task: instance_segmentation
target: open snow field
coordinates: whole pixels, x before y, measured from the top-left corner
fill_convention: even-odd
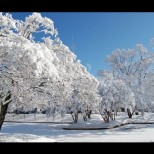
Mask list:
[[[92,119],[87,121],[86,123],[82,121],[82,119],[80,119],[78,124],[64,124],[42,123],[15,123],[5,122],[0,133],[0,142],[154,142],[154,124],[131,124],[127,125],[117,128],[112,129],[96,130],[65,130],[61,128],[76,125],[84,127],[85,125],[94,125],[96,126],[102,124],[100,125],[104,126],[108,125],[104,123],[101,119],[100,115],[92,115]],[[134,116],[133,121],[153,121],[154,119],[154,114],[146,114],[144,119],[139,116]],[[109,123],[109,125],[126,122],[128,119],[123,115],[119,116],[118,116],[116,121],[114,122]],[[72,118],[67,115],[69,120],[68,119],[69,122]]]
[[[24,123],[26,124],[20,123],[4,123],[4,125],[1,132],[0,133],[0,141],[3,142],[154,142],[154,124],[148,125],[129,125],[114,129],[100,130],[64,130],[61,128],[65,125],[63,124],[38,124]]]

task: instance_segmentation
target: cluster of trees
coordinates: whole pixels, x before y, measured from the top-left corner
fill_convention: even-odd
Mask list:
[[[109,118],[113,119],[114,115],[116,115],[117,111],[124,109],[128,114],[129,118],[132,118],[133,113],[137,110],[137,111],[141,111],[142,115],[144,115],[144,111],[152,111],[154,108],[154,98],[153,91],[154,85],[153,87],[154,73],[153,67],[154,65],[154,54],[151,52],[141,44],[137,44],[135,48],[126,50],[124,49],[118,49],[114,51],[111,55],[107,56],[107,61],[111,68],[111,71],[107,71],[103,70],[99,71],[98,76],[99,74],[99,92],[103,99],[102,100],[100,104],[99,111],[105,121],[105,122],[109,122]]]
[[[58,35],[58,31],[54,27],[54,23],[50,18],[42,17],[40,13],[33,13],[24,19],[25,21],[13,19],[11,14],[7,13],[0,13],[0,129],[2,125],[7,111],[8,109],[9,111],[21,108],[25,110],[29,110],[33,108],[37,108],[41,110],[46,110],[48,116],[55,116],[58,111],[63,117],[66,112],[70,112],[75,123],[78,119],[78,112],[81,111],[85,120],[91,109],[96,107],[99,103],[101,99],[97,89],[99,83],[96,78],[93,77],[80,62],[75,54],[69,50],[67,46],[63,44]],[[44,36],[41,42],[35,40],[34,36],[37,36],[38,33],[44,33]]]
[[[78,57],[65,46],[58,36],[58,31],[54,28],[54,23],[50,18],[42,17],[40,13],[33,13],[24,19],[25,21],[13,19],[11,14],[7,13],[0,13],[0,130],[4,121],[7,111],[11,112],[15,110],[29,111],[36,108],[41,111],[46,112],[47,116],[52,116],[54,121],[55,114],[61,114],[62,118],[67,113],[71,114],[74,122],[78,122],[78,113],[82,114],[84,120],[90,117],[92,111],[100,113],[105,122],[109,122],[109,119],[115,120],[114,119],[120,109],[126,110],[130,119],[136,110],[138,110],[142,112],[152,110],[154,106],[153,84],[154,76],[153,66],[154,54],[150,52],[141,44],[137,44],[135,48],[126,50],[117,49],[112,54],[107,57],[107,61],[111,67],[111,71],[100,70],[98,74],[99,76],[98,80],[90,74],[77,58]],[[44,33],[44,36],[40,42],[35,40],[34,35],[36,38],[38,33]]]

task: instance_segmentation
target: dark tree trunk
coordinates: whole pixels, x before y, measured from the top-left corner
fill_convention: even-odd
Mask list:
[[[87,116],[83,116],[84,121],[87,121]]]
[[[91,118],[91,114],[87,113],[89,114],[87,115],[89,119]]]
[[[106,121],[104,122],[109,123],[109,115],[106,116]]]
[[[78,113],[79,112],[75,113],[74,118],[75,116],[74,120],[74,123],[77,123],[78,121]]]
[[[91,116],[92,110],[88,110],[88,111],[87,115],[90,120]]]
[[[112,119],[110,120],[114,120],[113,117],[113,116],[112,112],[109,112],[108,110],[108,116]]]
[[[114,113],[114,119],[112,120],[115,120],[116,113]]]
[[[130,117],[128,118],[132,118],[132,114],[127,115]]]
[[[110,117],[113,121],[113,117],[111,112],[106,110],[105,111],[104,115],[101,114],[102,117],[105,122],[105,123],[109,123],[109,119]]]
[[[72,112],[71,115],[74,123],[75,118],[74,120],[74,117]]]
[[[105,115],[106,116],[102,115],[101,115],[105,123],[109,123],[109,116]]]
[[[5,116],[7,112],[8,106],[11,101],[10,98],[11,98],[11,94],[12,93],[8,92],[8,96],[5,98],[5,102],[9,100],[10,100],[10,101],[3,105],[1,101],[0,106],[0,130],[1,130],[5,117]]]
[[[73,120],[74,123],[77,123],[78,121],[78,112],[76,113],[71,113]]]
[[[8,103],[4,105],[1,103],[1,107],[0,116],[0,131],[1,129],[5,118],[6,112],[7,114],[7,109],[9,104]]]
[[[129,109],[127,109],[128,117],[131,118],[132,118],[132,115],[134,114],[131,113]]]

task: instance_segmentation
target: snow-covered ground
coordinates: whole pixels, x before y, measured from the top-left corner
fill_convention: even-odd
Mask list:
[[[63,127],[68,127],[68,126],[72,127],[72,125],[70,124],[64,124],[42,123],[13,123],[5,122],[0,133],[0,142],[154,142],[154,124],[131,124],[114,129],[96,130],[64,130]],[[86,124],[100,125],[101,124],[105,126],[106,124],[102,121],[100,121],[101,119],[100,115],[92,115],[92,119],[87,121]],[[152,121],[154,118],[153,114],[146,114],[145,116],[145,120],[149,120],[148,119]],[[120,118],[122,123],[127,120],[125,116],[123,115],[122,115],[118,117],[117,122],[118,123],[120,122]],[[139,116],[134,116],[133,120],[136,120],[142,118]],[[80,123],[75,125],[82,126],[84,122],[80,121]],[[112,123],[111,121],[110,126]]]
[[[53,118],[51,117],[47,117],[46,114],[7,114],[5,118],[5,121],[10,121],[25,122],[53,122]],[[71,115],[70,114],[66,114],[66,115],[62,117],[59,115],[54,118],[54,122],[73,122],[72,119]]]

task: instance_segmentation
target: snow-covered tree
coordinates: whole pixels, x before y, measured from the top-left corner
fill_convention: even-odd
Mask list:
[[[107,61],[110,65],[113,72],[114,72],[114,76],[118,78],[123,80],[129,87],[134,94],[135,98],[136,105],[136,109],[140,109],[144,110],[149,102],[149,99],[147,99],[148,97],[146,96],[147,94],[143,85],[146,81],[146,84],[148,79],[147,77],[151,74],[152,70],[153,62],[154,58],[154,54],[151,52],[149,52],[147,48],[146,48],[141,44],[137,44],[135,48],[126,50],[124,49],[118,49],[114,51],[111,55],[107,56]],[[128,108],[128,112],[130,112],[130,111]]]
[[[43,108],[47,110],[47,114],[54,116],[56,111],[62,114],[66,113],[66,109],[69,107],[73,115],[80,109],[82,112],[88,109],[92,109],[97,106],[100,99],[97,93],[97,89],[98,83],[97,79],[92,76],[80,62],[75,54],[71,52],[67,46],[63,44],[61,40],[57,36],[58,32],[54,27],[53,21],[49,18],[43,17],[39,13],[35,13],[25,18],[25,21],[15,20],[12,17],[10,13],[2,14],[1,12],[0,17],[0,76],[1,80],[0,85],[0,126],[2,126],[4,120],[8,105],[10,109],[21,108],[25,110],[31,109],[35,107],[40,109]],[[50,35],[44,35],[42,42],[35,42],[33,34],[39,32],[43,32]],[[74,93],[77,89],[78,93],[77,94],[74,99]],[[56,110],[56,106],[58,109]]]
[[[125,80],[128,84],[132,85],[133,84],[141,84],[144,79],[145,79],[147,75],[150,70],[151,66],[153,63],[154,54],[150,53],[142,44],[137,44],[135,48],[126,50],[127,49],[116,49],[111,55],[107,56],[107,61],[111,67],[114,72],[114,75]]]
[[[142,84],[138,89],[136,88],[138,90],[136,90],[138,98],[138,107],[137,107],[140,111],[145,112],[143,111],[148,111],[153,112],[154,110],[154,94],[153,96],[154,90],[154,72],[152,72],[148,74],[145,81]]]
[[[84,111],[89,113],[89,110],[95,109],[100,99],[100,98],[97,93],[98,82],[97,79],[92,76],[80,62],[81,61],[77,60],[77,56],[69,50],[69,48],[62,43],[59,39],[57,44],[53,44],[53,40],[52,42],[51,39],[47,38],[45,40],[47,46],[50,48],[52,47],[52,49],[57,56],[59,61],[56,63],[56,68],[58,69],[59,75],[62,79],[66,88],[65,91],[65,97],[65,101],[63,101],[63,105],[70,110],[67,111],[70,112],[75,123],[76,121],[77,123],[78,113],[79,111],[82,112],[83,117],[85,117]],[[89,109],[88,111],[86,110]]]
[[[98,88],[100,96],[102,97],[102,100],[99,107],[99,111],[101,115],[105,122],[109,122],[109,116],[112,120],[115,119],[115,116],[120,109],[123,108],[124,108],[130,111],[129,114],[133,115],[132,114],[133,111],[134,113],[135,105],[135,101],[134,94],[124,81],[120,79],[118,79],[114,77],[112,72],[102,71],[99,74],[99,83],[100,83]],[[113,115],[112,113],[113,111],[114,113]],[[114,114],[114,118],[113,117]]]

